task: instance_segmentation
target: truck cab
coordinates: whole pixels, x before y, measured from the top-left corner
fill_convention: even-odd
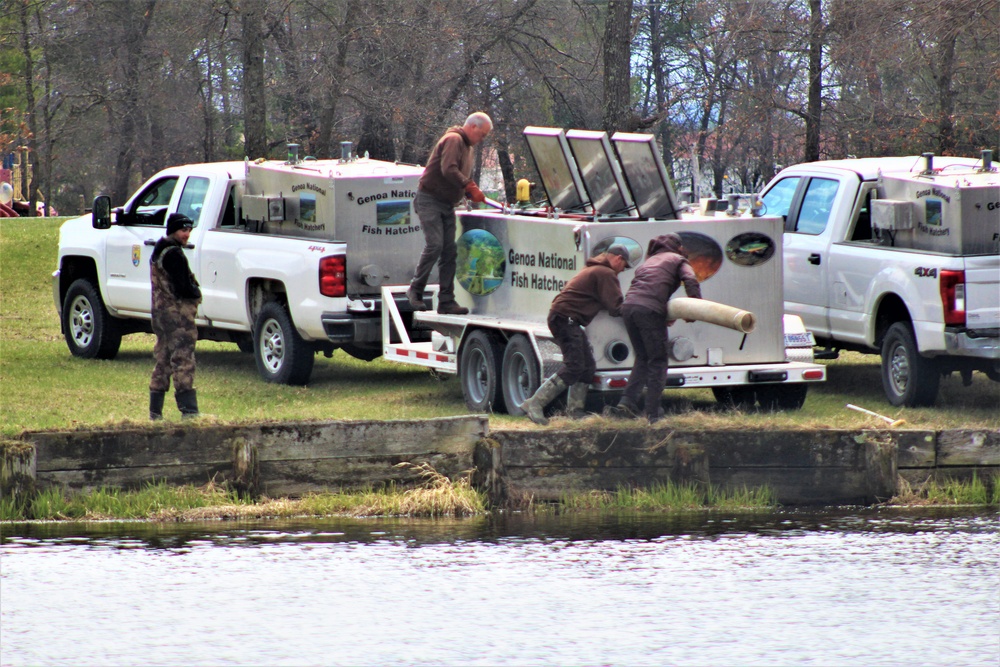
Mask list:
[[[938,158],[936,164],[925,156],[828,161],[798,165],[782,170],[765,189],[762,196],[767,215],[779,215],[784,219],[785,283],[785,311],[800,316],[830,357],[842,349],[883,354],[883,385],[892,404],[925,405],[934,402],[941,374],[959,370],[967,380],[972,371],[983,371],[992,378],[997,377],[998,350],[997,333],[1000,328],[1000,262],[998,258],[1000,227],[1000,178],[987,161],[967,158]]]

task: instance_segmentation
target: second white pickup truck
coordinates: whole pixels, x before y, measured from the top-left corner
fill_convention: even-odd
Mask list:
[[[883,388],[892,405],[925,406],[936,402],[941,375],[957,371],[968,384],[974,371],[1000,382],[1000,176],[987,150],[980,159],[923,156],[857,159],[800,164],[782,170],[762,192],[767,214],[784,217],[784,311],[799,316],[825,350],[816,357],[834,357],[839,349],[881,354]]]

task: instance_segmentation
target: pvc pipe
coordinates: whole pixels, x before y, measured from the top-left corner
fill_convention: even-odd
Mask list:
[[[733,329],[742,333],[750,333],[756,328],[756,316],[751,312],[715,302],[702,299],[680,297],[668,301],[667,308],[668,320],[681,319],[706,322],[720,326]]]

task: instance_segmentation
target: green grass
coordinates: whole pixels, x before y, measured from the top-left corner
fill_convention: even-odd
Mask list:
[[[773,492],[766,487],[755,489],[723,490],[713,487],[707,489],[700,485],[665,483],[646,488],[623,487],[613,492],[596,491],[584,493],[569,493],[562,496],[559,503],[561,507],[572,510],[607,510],[653,512],[671,512],[706,509],[727,510],[772,509],[777,505]]]
[[[915,487],[903,481],[899,493],[886,504],[892,505],[1000,505],[1000,478],[995,478],[990,486],[986,484],[974,473],[971,480],[946,480],[942,481],[930,480]]]
[[[52,295],[51,274],[56,267],[59,219],[30,218],[0,220],[0,436],[15,436],[26,430],[106,428],[147,424],[149,374],[152,369],[153,336],[142,334],[125,337],[119,357],[110,361],[81,360],[71,356],[62,337]],[[258,377],[252,356],[238,352],[235,345],[201,341],[197,344],[197,385],[201,410],[217,423],[238,423],[277,420],[378,419],[415,419],[467,414],[458,380],[437,381],[424,369],[382,361],[362,362],[338,351],[330,360],[318,355],[312,379],[307,388],[267,384]],[[668,425],[675,428],[881,428],[885,423],[844,408],[850,402],[906,422],[905,428],[1000,428],[1000,385],[976,373],[971,387],[963,387],[957,375],[944,379],[937,407],[918,409],[894,408],[882,394],[877,356],[850,354],[829,364],[829,381],[812,387],[802,411],[773,414],[744,414],[719,409],[708,389],[669,390],[664,396]],[[490,419],[492,428],[537,428],[526,419],[494,414]],[[593,417],[581,423],[555,418],[554,426],[585,427],[600,420]],[[168,404],[167,421],[179,421],[179,413]]]

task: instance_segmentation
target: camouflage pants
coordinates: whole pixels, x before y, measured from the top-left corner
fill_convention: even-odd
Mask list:
[[[150,391],[169,391],[172,376],[177,392],[194,389],[195,359],[195,344],[197,340],[197,329],[194,319],[198,304],[191,302],[181,302],[172,307],[153,312],[152,327],[157,339],[154,349],[155,364],[150,383]]]

